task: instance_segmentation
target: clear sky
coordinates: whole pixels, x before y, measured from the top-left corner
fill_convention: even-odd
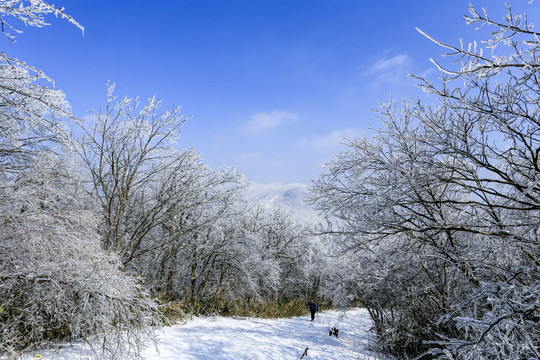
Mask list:
[[[465,25],[463,15],[467,13],[469,1],[409,0],[324,0],[171,0],[167,1],[87,0],[58,0],[53,3],[62,7],[85,27],[84,33],[64,20],[49,18],[52,25],[42,29],[23,28],[14,44],[3,38],[1,50],[41,69],[56,81],[56,86],[65,92],[75,115],[81,117],[105,104],[105,84],[110,80],[118,85],[116,95],[145,98],[155,95],[164,101],[164,109],[182,104],[184,115],[191,117],[178,144],[183,147],[197,149],[213,168],[233,165],[249,179],[263,184],[278,181],[308,183],[322,172],[321,164],[338,152],[340,138],[358,136],[379,125],[370,109],[378,107],[378,100],[386,101],[391,97],[413,97],[419,94],[407,72],[437,76],[429,57],[439,59],[443,50],[416,32],[416,26],[444,41],[456,44],[460,38],[473,39],[474,29]],[[485,0],[472,3],[486,7],[499,15],[504,8],[504,1]],[[538,11],[538,6],[532,4],[527,11]]]

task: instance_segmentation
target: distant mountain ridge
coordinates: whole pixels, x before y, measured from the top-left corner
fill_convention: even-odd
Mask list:
[[[270,207],[276,207],[281,206],[286,209],[294,211],[299,220],[307,221],[312,223],[320,221],[320,218],[315,210],[310,206],[305,203],[305,199],[309,194],[308,186],[301,183],[289,183],[275,182],[268,184],[261,184],[254,182],[248,182],[248,186],[246,194],[248,201],[261,204]]]

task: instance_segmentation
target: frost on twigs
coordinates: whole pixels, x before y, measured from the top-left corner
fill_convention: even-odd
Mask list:
[[[44,146],[50,145],[51,142],[68,142],[68,137],[64,127],[59,119],[71,115],[71,111],[62,91],[50,88],[54,85],[52,80],[37,68],[17,59],[10,57],[4,53],[0,53],[0,171],[17,171],[31,155]],[[8,19],[14,18],[21,21],[26,25],[39,27],[46,25],[44,15],[51,13],[64,18],[83,29],[75,20],[61,9],[40,0],[21,1],[17,0],[6,0],[0,2],[0,23],[2,32],[10,39],[14,38],[7,30],[19,31],[12,26]]]
[[[47,87],[46,83],[52,81],[41,71],[21,61],[9,57],[1,52],[0,57],[0,171],[15,171],[24,165],[25,161],[42,147],[49,146],[53,143],[69,143],[66,128],[60,119],[70,115],[70,108],[62,91]]]
[[[12,25],[11,21],[12,17],[21,22],[26,26],[41,27],[51,25],[45,21],[45,15],[52,14],[68,21],[84,32],[84,27],[80,24],[70,15],[66,13],[64,8],[59,8],[42,0],[4,0],[0,2],[0,24],[2,33],[9,39],[14,41],[15,37],[7,31],[12,31],[16,33],[22,33],[21,30]]]
[[[514,14],[511,5],[507,4],[507,14],[501,22],[495,20],[489,17],[486,8],[479,12],[470,4],[469,11],[470,15],[464,17],[468,25],[476,25],[478,30],[482,27],[489,27],[491,31],[491,37],[481,42],[488,51],[484,51],[475,41],[465,46],[461,40],[459,47],[443,43],[432,36],[417,28],[421,34],[442,47],[451,51],[442,55],[452,58],[453,63],[460,63],[460,67],[455,69],[448,66],[443,66],[432,59],[440,71],[451,76],[450,79],[464,77],[467,81],[467,75],[486,77],[497,74],[504,70],[511,71],[515,70],[519,71],[523,70],[529,71],[538,67],[537,55],[539,48],[539,33],[534,31],[534,26],[528,22],[526,14]]]

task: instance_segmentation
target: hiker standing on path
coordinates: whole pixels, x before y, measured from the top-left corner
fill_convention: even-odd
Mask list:
[[[311,313],[311,320],[312,322],[315,318],[315,313],[318,312],[318,305],[312,298],[307,305]]]

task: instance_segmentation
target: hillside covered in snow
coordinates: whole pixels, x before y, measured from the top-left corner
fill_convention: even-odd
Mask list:
[[[246,196],[249,202],[258,203],[271,208],[281,207],[289,211],[293,211],[299,220],[314,223],[321,221],[320,216],[312,207],[305,203],[305,199],[309,194],[309,190],[307,185],[300,183],[289,183],[275,182],[268,184],[261,184],[254,182],[248,182],[248,187],[246,192]]]

